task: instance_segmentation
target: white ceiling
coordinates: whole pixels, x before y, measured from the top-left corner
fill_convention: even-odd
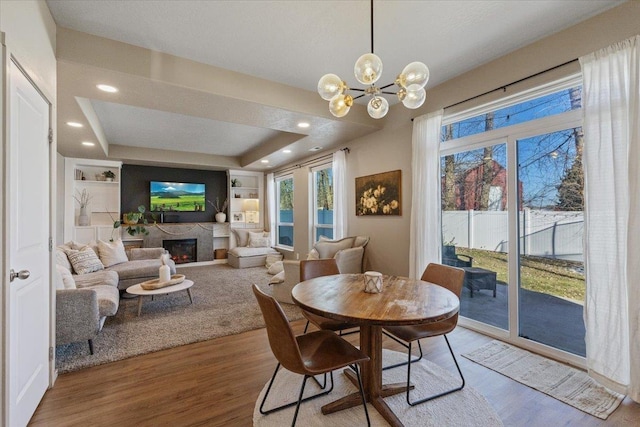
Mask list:
[[[369,1],[191,1],[47,0],[57,25],[279,83],[303,90],[301,98],[316,90],[317,81],[325,73],[333,72],[345,79],[350,86],[359,87],[353,76],[353,64],[360,55],[370,51]],[[391,83],[406,64],[420,60],[429,66],[431,73],[429,88],[616,5],[620,1],[390,1],[376,0],[374,4],[375,53],[383,59],[384,69],[381,82]],[[309,131],[302,132],[290,127],[267,125],[247,108],[239,108],[232,119],[221,113],[195,117],[161,108],[163,96],[175,96],[156,91],[152,95],[139,93],[134,98],[150,98],[143,105],[129,99],[124,104],[88,95],[107,142],[114,145],[184,151],[225,156],[242,156],[258,149],[281,132],[300,132],[300,137],[291,147],[296,157],[307,155],[309,146],[319,145],[328,148],[375,130],[379,123],[349,127],[349,123],[324,114],[315,116],[294,107],[281,109],[281,120],[305,117],[313,123]],[[59,151],[64,155],[92,157],[78,148],[77,136],[63,126],[73,109],[60,101],[58,133]],[[59,99],[81,96],[73,91],[95,70],[85,67],[69,82],[62,67],[58,69]],[[274,153],[272,166],[293,160]],[[265,103],[254,99],[243,99],[248,103]],[[269,150],[263,149],[260,155],[267,156]],[[256,163],[244,162],[253,167],[261,167]]]

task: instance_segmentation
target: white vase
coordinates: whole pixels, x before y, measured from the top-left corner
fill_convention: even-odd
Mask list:
[[[224,223],[226,220],[226,214],[223,212],[219,212],[215,214],[215,220],[219,223]]]
[[[78,219],[78,225],[81,226],[86,226],[90,225],[90,219],[87,213],[86,208],[87,207],[81,207]]]

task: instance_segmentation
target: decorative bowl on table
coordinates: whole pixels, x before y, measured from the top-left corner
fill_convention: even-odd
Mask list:
[[[174,274],[169,281],[162,282],[158,279],[149,280],[144,282],[140,284],[141,288],[145,290],[153,290],[162,288],[178,284],[185,280],[185,275],[181,274]]]

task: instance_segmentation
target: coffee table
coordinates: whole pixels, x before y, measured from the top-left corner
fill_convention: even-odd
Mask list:
[[[190,288],[193,286],[194,282],[190,280],[186,279],[180,283],[162,288],[151,290],[146,290],[141,287],[141,284],[137,284],[129,287],[125,290],[128,294],[138,295],[138,316],[140,316],[142,307],[142,301],[144,296],[150,296],[173,293],[176,292],[186,290],[188,294],[191,304],[193,304],[193,299],[192,294]]]

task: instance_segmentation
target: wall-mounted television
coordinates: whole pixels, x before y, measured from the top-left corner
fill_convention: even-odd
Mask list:
[[[168,182],[150,181],[150,210],[154,212],[162,211],[169,212],[198,212],[205,211],[205,183],[188,183]]]

